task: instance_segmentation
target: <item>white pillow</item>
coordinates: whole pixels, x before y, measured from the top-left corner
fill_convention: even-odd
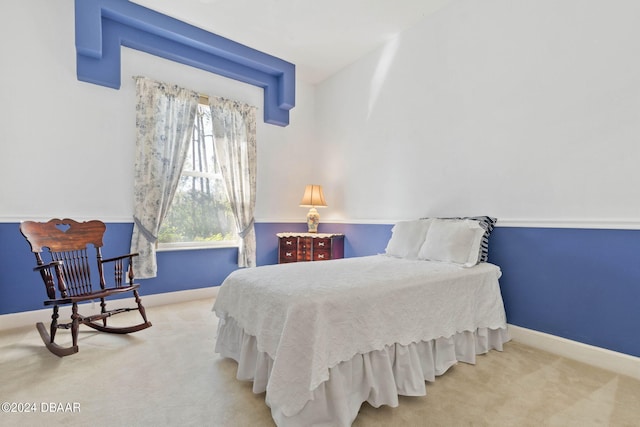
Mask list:
[[[430,225],[432,221],[431,219],[423,220],[401,221],[394,225],[392,229],[392,234],[385,251],[387,255],[403,258],[414,259],[418,259],[418,253],[424,242]]]
[[[424,243],[419,251],[418,258],[421,259],[450,262],[469,267],[476,265],[479,260],[479,250],[483,235],[485,231],[477,221],[469,220],[455,220],[433,219]]]

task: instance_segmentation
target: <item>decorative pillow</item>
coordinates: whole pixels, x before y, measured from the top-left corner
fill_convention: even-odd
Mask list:
[[[477,221],[484,230],[479,251],[479,262],[488,262],[489,237],[495,226],[497,219],[493,217],[487,216],[474,216],[472,217],[461,217],[439,218],[440,219],[448,219],[465,220],[465,219]],[[424,220],[431,218],[420,218]]]
[[[478,221],[467,219],[463,220],[445,219],[434,219],[429,229],[424,243],[419,251],[418,258],[422,259],[449,262],[460,264],[466,267],[470,267],[476,265],[479,261],[480,248],[483,235],[485,231],[480,225]]]
[[[428,219],[424,220],[401,221],[394,225],[392,229],[392,234],[385,251],[387,255],[403,258],[414,259],[418,259],[418,253],[425,240],[426,235],[432,220]]]
[[[462,219],[468,219],[478,221],[479,225],[484,229],[484,233],[482,237],[480,249],[479,262],[487,262],[488,258],[489,242],[489,237],[495,226],[497,219],[492,217],[486,216],[478,216],[476,217],[467,217]]]

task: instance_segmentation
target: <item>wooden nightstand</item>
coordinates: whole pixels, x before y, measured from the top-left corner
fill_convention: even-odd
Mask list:
[[[317,261],[344,258],[344,234],[283,232],[276,234],[279,240],[278,259],[278,263],[284,263],[304,261]]]

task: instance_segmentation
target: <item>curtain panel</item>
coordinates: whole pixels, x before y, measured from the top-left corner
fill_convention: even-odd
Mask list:
[[[212,97],[209,101],[212,114],[214,141],[216,155],[225,183],[230,203],[236,222],[237,231],[240,239],[238,262],[238,267],[254,267],[256,263],[256,241],[254,220],[256,193],[257,157],[256,130],[256,107],[223,98]]]
[[[134,225],[130,251],[139,253],[133,263],[137,278],[151,278],[157,275],[156,245],[159,228],[170,206],[178,184],[192,135],[199,97],[197,92],[142,77],[136,77],[136,153],[134,179]]]

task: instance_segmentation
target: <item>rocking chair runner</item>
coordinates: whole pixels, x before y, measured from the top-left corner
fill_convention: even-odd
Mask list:
[[[138,293],[139,284],[134,284],[134,274],[131,262],[135,254],[129,254],[102,260],[101,248],[106,227],[104,223],[96,220],[79,223],[71,219],[53,219],[47,222],[26,221],[21,223],[20,230],[27,240],[36,258],[37,265],[33,270],[39,272],[45,284],[48,299],[44,301],[44,306],[54,306],[49,334],[42,322],[37,323],[37,328],[47,348],[53,353],[61,357],[78,352],[78,325],[83,324],[102,332],[125,334],[148,328],[152,324],[146,319],[146,314]],[[128,327],[115,327],[107,326],[107,318],[113,315],[134,310],[138,310],[144,322]],[[107,310],[105,299],[110,296],[127,292],[133,293],[137,307]],[[100,299],[101,313],[89,316],[83,316],[78,313],[78,302]],[[99,288],[92,287],[88,245],[95,246],[99,283]],[[71,347],[62,347],[54,342],[57,329],[71,329],[72,343]],[[71,323],[58,324],[58,306],[72,304]],[[104,275],[104,266],[108,263],[114,267],[114,287],[107,287]],[[48,262],[43,259],[43,248],[47,248],[50,256]]]

